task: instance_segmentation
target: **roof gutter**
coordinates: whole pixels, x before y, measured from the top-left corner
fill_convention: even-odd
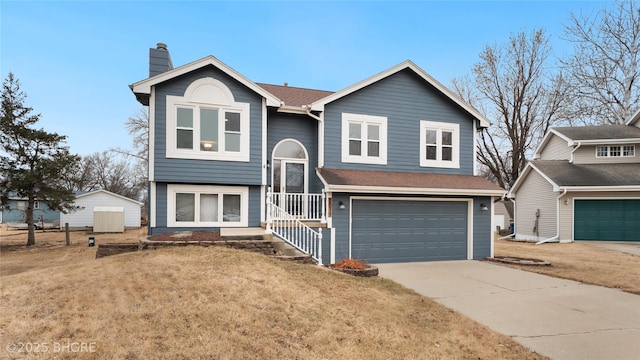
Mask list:
[[[322,122],[322,118],[316,115],[311,112],[311,105],[305,105],[304,107],[306,111],[306,114],[310,117],[317,120],[317,121]]]
[[[556,235],[553,237],[539,241],[534,245],[538,245],[550,242],[559,242],[560,222],[560,199],[567,194],[568,190],[564,188],[564,190],[557,198],[557,211],[556,226],[557,228]]]
[[[425,188],[403,187],[379,186],[357,185],[343,185],[327,184],[326,189],[329,192],[341,192],[364,193],[378,193],[401,194],[426,194],[449,195],[464,195],[469,196],[473,195],[484,196],[505,196],[505,191],[501,190],[479,189],[467,189],[445,188]]]

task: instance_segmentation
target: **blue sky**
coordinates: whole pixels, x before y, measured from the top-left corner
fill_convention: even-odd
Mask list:
[[[114,147],[130,147],[131,139],[123,124],[141,107],[127,86],[148,76],[148,49],[159,42],[167,43],[175,67],[212,55],[254,81],[336,91],[409,59],[448,87],[452,78],[469,74],[481,50],[487,45],[504,43],[512,33],[540,28],[546,29],[557,55],[567,50],[567,43],[561,40],[562,28],[571,11],[592,13],[603,6],[604,2],[586,1],[413,1],[407,2],[375,1],[325,2],[297,1],[280,2],[270,1],[192,1],[21,1],[1,0],[0,5],[0,74],[4,80],[9,72],[14,72],[27,96],[26,104],[42,115],[40,126],[49,131],[67,135],[71,152],[84,155]]]

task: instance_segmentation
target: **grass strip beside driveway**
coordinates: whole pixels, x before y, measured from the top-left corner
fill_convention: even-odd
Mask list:
[[[498,263],[502,265],[551,276],[578,281],[585,283],[619,289],[631,293],[640,294],[640,257],[630,254],[601,248],[581,242],[565,243],[551,243],[536,245],[532,243],[503,240],[495,240],[495,256],[506,256],[541,259],[551,262],[551,266],[533,266]]]

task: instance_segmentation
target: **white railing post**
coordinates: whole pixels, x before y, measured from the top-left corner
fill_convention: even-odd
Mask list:
[[[271,215],[272,207],[272,198],[271,187],[268,187],[267,191],[266,206],[266,227],[265,231],[268,235],[272,233],[271,225],[272,221],[272,213]]]
[[[322,238],[323,240],[322,232],[322,228],[318,228],[318,235],[317,239],[318,243],[317,249],[318,253],[316,257],[318,262],[318,265],[323,265],[322,262]]]
[[[326,196],[325,189],[323,189],[322,188],[320,205],[321,209],[321,217],[320,219],[321,223],[327,223],[326,214]]]

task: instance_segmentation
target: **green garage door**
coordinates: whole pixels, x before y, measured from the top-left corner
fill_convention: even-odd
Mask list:
[[[421,201],[354,200],[352,207],[351,244],[352,257],[376,263],[446,260],[467,260],[467,202]]]
[[[594,240],[617,241],[640,241],[640,199],[627,199],[623,200],[575,200],[574,227],[574,236],[575,240]]]

